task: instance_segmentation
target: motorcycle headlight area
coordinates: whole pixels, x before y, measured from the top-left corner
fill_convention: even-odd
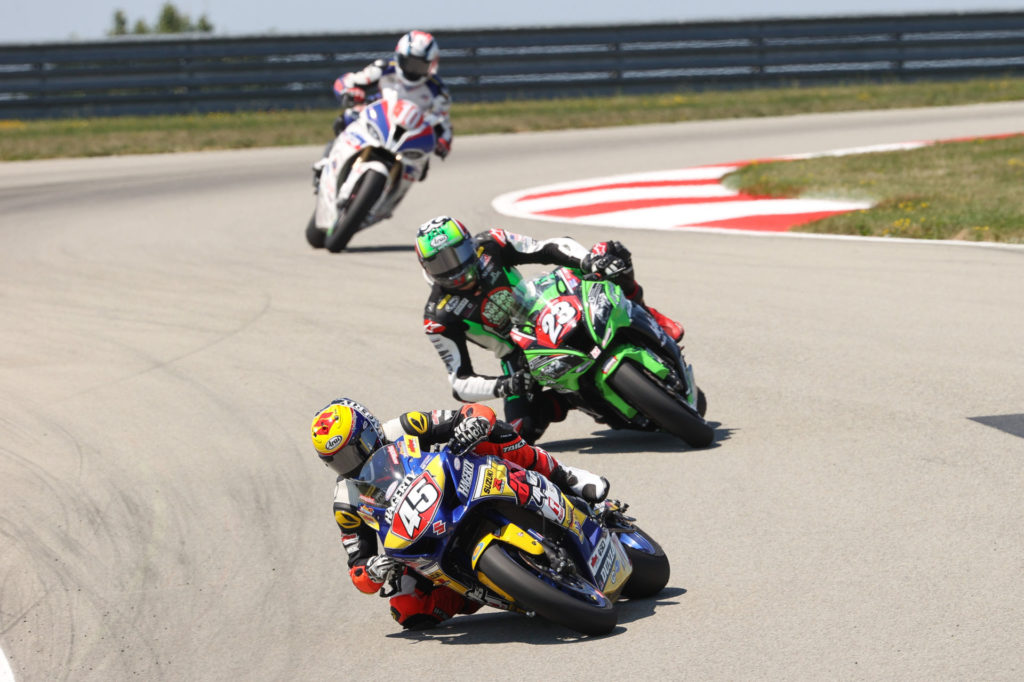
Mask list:
[[[588,306],[595,328],[602,328],[606,324],[614,306],[601,287],[592,287],[588,293]]]
[[[583,372],[594,362],[589,358],[571,354],[562,354],[558,355],[545,355],[532,358],[529,362],[530,371],[539,383],[546,385],[557,383],[557,380],[572,371]]]

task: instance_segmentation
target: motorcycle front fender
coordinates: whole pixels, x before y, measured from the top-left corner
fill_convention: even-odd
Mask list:
[[[339,186],[346,181],[355,159],[356,154],[360,153],[362,149],[354,140],[342,132],[335,141],[328,156],[327,163],[321,173],[318,186],[315,214],[315,223],[318,228],[329,229],[333,226],[338,216],[337,200],[340,195]]]
[[[631,360],[658,378],[664,380],[672,371],[660,357],[645,348],[629,345],[616,349],[594,373],[594,383],[604,398],[629,420],[637,414],[637,410],[624,401],[607,383],[609,377],[613,375],[624,360]]]
[[[477,544],[471,556],[471,566],[475,571],[479,559],[485,549],[494,541],[499,541],[535,555],[541,555],[544,551],[542,545],[520,527],[513,523],[509,523],[500,529],[483,537]]]

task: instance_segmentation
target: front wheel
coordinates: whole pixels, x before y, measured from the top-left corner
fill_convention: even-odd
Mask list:
[[[608,380],[613,389],[627,402],[656,424],[663,430],[681,438],[693,447],[706,447],[714,441],[714,431],[704,420],[682,404],[682,398],[671,392],[659,382],[646,374],[636,364],[624,360]]]
[[[324,248],[326,237],[326,231],[317,227],[314,214],[310,219],[307,225],[305,234],[308,243],[314,248]]]
[[[620,533],[619,539],[633,566],[633,571],[622,592],[622,596],[629,598],[642,598],[654,596],[664,588],[668,581],[670,574],[669,560],[660,545],[644,531],[634,527],[631,531]]]
[[[332,229],[328,232],[325,245],[328,251],[335,253],[342,251],[360,227],[372,208],[384,191],[387,181],[386,177],[377,172],[368,170],[358,181],[347,204],[339,216]]]
[[[502,591],[509,595],[519,607],[534,612],[547,620],[587,635],[604,635],[613,630],[617,623],[617,615],[611,601],[592,585],[576,576],[554,576],[542,568],[534,566],[514,548],[507,547],[499,543],[493,543],[482,553],[476,568]]]

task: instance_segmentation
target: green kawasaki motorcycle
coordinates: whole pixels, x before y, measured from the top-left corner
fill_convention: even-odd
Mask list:
[[[618,286],[606,280],[592,281],[580,277],[573,269],[561,268],[517,284],[513,291],[515,299],[511,337],[525,355],[531,373],[538,383],[563,393],[575,407],[615,429],[665,430],[695,447],[707,447],[714,441],[715,431],[705,420],[706,398],[694,381],[692,367],[687,365],[680,349],[662,330],[643,307],[632,303]]]

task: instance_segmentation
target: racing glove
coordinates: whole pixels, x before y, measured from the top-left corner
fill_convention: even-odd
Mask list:
[[[341,108],[348,108],[356,104],[364,103],[366,97],[366,93],[362,88],[356,87],[350,87],[336,94]]]
[[[492,427],[491,422],[483,416],[465,418],[456,425],[448,445],[450,450],[455,454],[460,455],[469,452],[477,445],[485,440],[490,434]]]
[[[529,372],[528,370],[522,369],[510,375],[501,377],[497,379],[495,387],[495,393],[496,397],[524,396],[533,392],[536,387],[536,381]]]
[[[613,240],[597,243],[581,261],[581,268],[587,275],[592,275],[596,278],[615,279],[632,274],[633,268],[630,251],[618,241]]]
[[[443,160],[447,157],[451,149],[451,142],[439,137],[433,152]]]
[[[400,570],[402,563],[386,555],[382,554],[376,555],[366,561],[365,568],[368,577],[376,583],[385,583],[389,581],[395,571]]]

